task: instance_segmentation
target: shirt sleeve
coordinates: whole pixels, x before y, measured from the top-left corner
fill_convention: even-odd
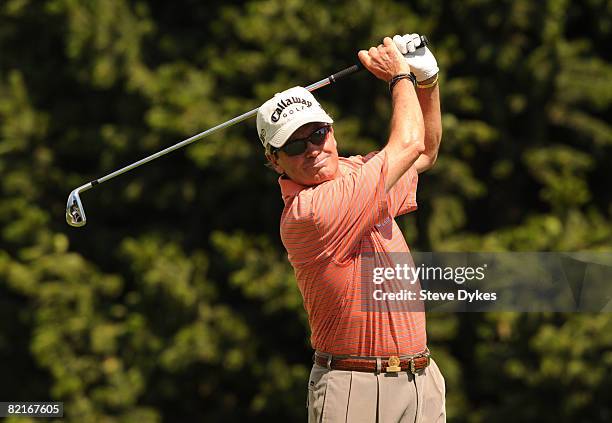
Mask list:
[[[322,245],[325,245],[325,254],[340,264],[352,255],[364,235],[370,231],[378,223],[382,223],[388,216],[388,197],[385,191],[385,184],[387,172],[387,158],[386,151],[382,151],[367,158],[366,162],[355,171],[320,185],[313,193],[312,200],[312,216]]]
[[[393,218],[413,211],[417,209],[417,204],[416,197],[418,181],[418,173],[415,166],[411,166],[402,176],[388,193],[389,209],[389,213]]]

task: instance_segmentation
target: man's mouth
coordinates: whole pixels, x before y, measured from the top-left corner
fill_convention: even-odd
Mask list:
[[[327,156],[323,158],[316,161],[313,165],[314,168],[318,168],[323,167],[325,163],[329,157],[330,156]]]

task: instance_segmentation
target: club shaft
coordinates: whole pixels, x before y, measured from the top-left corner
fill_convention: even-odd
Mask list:
[[[149,162],[201,139],[219,130],[229,127],[249,118],[257,113],[258,108],[235,117],[212,128],[206,130],[180,142],[131,164],[124,167],[96,180],[98,181],[92,181],[92,185],[104,182]]]
[[[131,170],[174,151],[214,133],[222,129],[228,128],[249,118],[257,114],[258,108],[256,108],[233,118],[216,126],[206,130],[191,137],[133,163],[80,187],[78,192],[84,192],[96,185],[102,183]],[[335,82],[332,76],[328,77],[309,85],[306,89],[310,91],[314,91],[320,88]]]

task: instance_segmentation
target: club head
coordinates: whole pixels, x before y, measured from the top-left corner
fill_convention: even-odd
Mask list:
[[[70,194],[68,198],[66,210],[66,220],[68,224],[74,227],[83,227],[86,223],[86,217],[83,206],[81,202],[78,189],[74,189]]]

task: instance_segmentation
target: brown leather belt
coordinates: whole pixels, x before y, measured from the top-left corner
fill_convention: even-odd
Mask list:
[[[422,353],[412,356],[369,357],[337,356],[324,353],[316,352],[313,357],[315,363],[331,370],[338,370],[368,372],[379,373],[394,373],[402,371],[408,371],[415,374],[426,368],[430,363],[430,352],[427,350]]]

